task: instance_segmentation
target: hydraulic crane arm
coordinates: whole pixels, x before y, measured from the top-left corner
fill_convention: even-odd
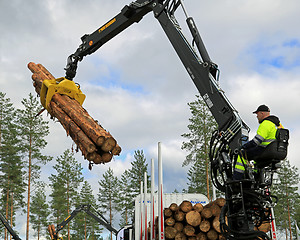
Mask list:
[[[84,204],[79,206],[72,212],[72,213],[59,224],[58,223],[56,231],[52,225],[51,224],[48,228],[51,238],[52,239],[59,239],[58,236],[58,232],[62,230],[79,212],[83,211],[93,218],[99,223],[105,227],[108,230],[116,235],[118,231],[109,224],[109,223],[102,214],[101,214],[94,209],[93,210],[94,212],[91,211],[92,207],[92,206],[88,204]]]
[[[75,77],[78,62],[82,60],[85,56],[94,52],[104,44],[115,36],[134,23],[140,21],[148,12],[153,12],[155,17],[159,22],[197,88],[217,122],[219,127],[219,132],[222,137],[222,141],[230,146],[231,150],[237,150],[241,144],[241,140],[248,137],[249,128],[241,119],[238,114],[224,94],[222,90],[219,88],[217,80],[219,71],[217,65],[212,62],[208,54],[192,17],[188,17],[185,9],[181,0],[138,0],[124,7],[119,14],[114,17],[105,24],[92,33],[84,35],[81,39],[82,43],[74,54],[70,55],[67,61],[66,72],[66,78],[71,80]],[[181,5],[187,17],[186,21],[193,37],[193,41],[197,46],[200,56],[189,43],[183,34],[174,14]]]
[[[0,219],[3,224],[5,227],[9,232],[12,236],[14,240],[21,240],[21,239],[18,235],[11,227],[5,217],[0,213]]]

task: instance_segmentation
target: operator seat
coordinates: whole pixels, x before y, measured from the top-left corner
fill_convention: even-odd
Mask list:
[[[266,167],[270,165],[273,167],[276,164],[285,159],[287,155],[287,151],[289,136],[289,130],[287,129],[279,128],[281,129],[277,129],[276,136],[276,140],[269,144],[264,151],[260,155],[255,157],[253,160],[255,161],[258,168],[262,168]]]

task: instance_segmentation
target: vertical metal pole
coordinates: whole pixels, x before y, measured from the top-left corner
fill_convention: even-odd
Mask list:
[[[154,193],[155,178],[154,173],[154,160],[152,157],[151,162],[151,236],[151,240],[155,239],[155,228],[154,230],[155,219],[154,206],[155,208]]]
[[[141,180],[140,191],[140,240],[143,240],[143,183]]]
[[[147,217],[147,172],[145,172],[144,175],[144,239],[147,240],[148,236],[147,225],[148,220]]]
[[[159,195],[158,199],[159,203],[159,240],[164,240],[164,223],[163,204],[163,184],[162,167],[162,163],[161,148],[161,144],[159,141],[158,146],[158,165],[159,187]]]
[[[271,207],[271,216],[273,220],[272,219],[271,225],[271,229],[272,235],[271,239],[273,240],[277,240],[276,228],[275,217],[273,207]]]
[[[213,200],[212,198],[213,201],[216,200],[216,190],[214,184],[212,184]]]

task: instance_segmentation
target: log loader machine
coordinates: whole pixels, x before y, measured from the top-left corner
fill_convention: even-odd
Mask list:
[[[81,37],[82,42],[75,52],[68,57],[67,62],[65,79],[72,81],[76,75],[78,63],[86,56],[95,52],[103,45],[134,23],[138,23],[146,14],[152,12],[164,31],[210,111],[218,124],[218,128],[212,135],[210,146],[211,177],[216,188],[225,194],[226,204],[222,209],[220,221],[222,231],[227,239],[269,239],[266,233],[259,231],[254,231],[254,227],[260,226],[263,221],[272,221],[270,211],[278,199],[270,193],[273,175],[278,167],[278,163],[286,157],[288,142],[288,130],[284,129],[278,134],[277,139],[273,142],[274,152],[271,156],[261,159],[256,159],[256,164],[251,163],[245,164],[246,178],[242,180],[233,180],[233,169],[240,152],[240,147],[247,141],[250,129],[242,119],[225,95],[219,84],[219,68],[211,59],[202,40],[193,18],[189,16],[182,0],[136,0],[127,5],[115,16],[91,34],[86,34]],[[192,43],[188,42],[182,31],[181,27],[175,16],[178,9],[182,9],[185,16],[187,25],[192,37]],[[45,93],[42,98],[52,98]]]
[[[91,34],[86,34],[81,37],[82,42],[76,51],[68,57],[67,62],[65,79],[48,84],[40,99],[49,103],[52,96],[47,90],[53,84],[59,89],[59,83],[66,79],[72,82],[76,74],[78,64],[86,56],[95,52],[103,45],[134,23],[138,23],[146,14],[152,12],[164,31],[210,111],[218,124],[218,128],[211,137],[210,150],[211,175],[214,185],[225,194],[226,204],[222,209],[220,217],[221,228],[226,239],[242,240],[247,239],[270,239],[265,232],[254,231],[254,227],[260,226],[263,221],[271,221],[270,210],[277,201],[270,191],[273,175],[278,167],[278,163],[286,157],[288,141],[288,130],[281,132],[273,143],[275,151],[272,157],[256,160],[257,164],[245,164],[246,178],[242,180],[233,180],[233,169],[240,151],[241,145],[247,141],[250,129],[242,119],[225,95],[219,84],[219,68],[211,59],[202,40],[193,18],[189,16],[182,0],[136,0],[122,8],[121,12]],[[192,43],[188,42],[175,16],[178,9],[182,9],[186,18],[186,22],[192,37]],[[70,88],[70,92],[76,92],[75,88]]]
[[[193,18],[189,16],[182,0],[137,0],[122,8],[121,12],[91,34],[86,34],[81,37],[82,42],[75,52],[68,57],[67,61],[65,78],[72,81],[76,75],[77,65],[86,56],[95,52],[103,45],[134,23],[138,23],[146,14],[152,12],[164,31],[210,111],[218,124],[218,128],[211,137],[210,150],[211,177],[216,188],[225,194],[226,204],[222,209],[220,220],[222,232],[227,239],[269,239],[266,233],[259,231],[254,231],[254,227],[259,227],[263,221],[272,221],[270,210],[278,199],[270,193],[273,175],[278,167],[278,163],[286,157],[288,142],[288,130],[286,129],[279,133],[277,139],[274,143],[274,154],[270,157],[262,159],[256,159],[256,164],[251,163],[245,164],[246,178],[242,180],[233,180],[233,169],[240,152],[240,148],[248,139],[250,128],[246,125],[225,95],[219,84],[219,68],[211,59],[202,40]],[[175,14],[178,9],[182,9],[186,18],[186,22],[193,40],[190,44],[183,33]]]

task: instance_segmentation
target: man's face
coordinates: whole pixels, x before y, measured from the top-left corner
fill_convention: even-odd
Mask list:
[[[264,119],[265,115],[264,112],[260,111],[256,113],[256,114],[258,121],[259,122]]]

